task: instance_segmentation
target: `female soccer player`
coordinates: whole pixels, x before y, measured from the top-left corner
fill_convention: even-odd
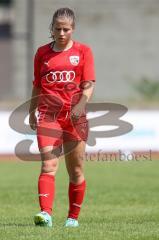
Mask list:
[[[33,83],[32,98],[29,111],[29,123],[31,128],[37,131],[37,139],[42,161],[41,172],[38,181],[39,205],[40,203],[41,212],[34,216],[34,221],[36,225],[52,227],[52,208],[55,192],[55,177],[58,167],[58,157],[60,156],[61,146],[63,146],[66,166],[69,177],[69,188],[68,192],[69,198],[69,209],[67,218],[65,224],[66,227],[78,227],[78,218],[84,197],[86,186],[86,182],[84,177],[83,166],[85,148],[88,132],[88,122],[86,118],[85,107],[93,92],[95,79],[93,55],[91,49],[87,46],[71,39],[75,26],[75,19],[74,12],[68,8],[60,8],[54,13],[50,29],[53,41],[43,46],[39,47],[35,55],[34,64],[34,78]],[[38,108],[39,118],[34,114]]]

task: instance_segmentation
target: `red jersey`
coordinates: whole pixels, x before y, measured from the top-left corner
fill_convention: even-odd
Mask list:
[[[88,81],[95,81],[94,61],[93,56],[91,49],[87,46],[78,42],[74,41],[72,47],[65,51],[57,52],[53,50],[52,46],[53,42],[40,47],[37,51],[35,55],[34,64],[34,75],[33,86],[41,88],[41,96],[39,101],[38,108],[39,112],[48,112],[48,107],[50,112],[56,110],[60,110],[64,111],[69,110],[71,106],[77,103],[78,97],[84,88],[84,84]]]

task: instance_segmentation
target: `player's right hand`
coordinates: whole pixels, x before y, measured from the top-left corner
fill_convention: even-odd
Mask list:
[[[31,113],[29,116],[29,123],[30,127],[32,130],[36,130],[37,126],[37,118],[35,114],[36,113]]]

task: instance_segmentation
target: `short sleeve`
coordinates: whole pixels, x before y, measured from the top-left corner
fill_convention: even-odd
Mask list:
[[[39,52],[38,49],[34,57],[34,73],[33,86],[38,87],[42,86],[41,85],[40,69],[40,63]]]
[[[95,72],[94,59],[92,51],[90,48],[87,48],[84,53],[84,63],[83,70],[82,79],[80,80],[85,81],[95,81]]]

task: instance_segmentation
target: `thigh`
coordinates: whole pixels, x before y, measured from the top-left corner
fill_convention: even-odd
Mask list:
[[[86,142],[84,141],[73,141],[65,143],[64,142],[63,148],[64,146],[65,161],[68,172],[70,172],[76,168],[76,167],[83,168],[84,163],[85,153]]]
[[[62,145],[56,146],[50,146],[52,145],[48,146],[50,145],[43,147],[39,149],[41,156],[42,163],[43,162],[50,161],[54,160],[53,161],[55,160],[55,163],[61,155],[62,151]]]
[[[39,121],[37,127],[37,137],[38,145],[39,149],[42,149],[48,146],[57,147],[61,145],[62,143],[62,134],[63,132],[59,123],[57,122],[59,121],[51,121],[53,122],[45,121]]]
[[[76,141],[78,142],[80,141],[84,141],[86,142],[88,138],[88,127],[89,129],[88,120],[87,121],[86,116],[82,116],[77,120],[72,119],[68,119],[68,120],[65,125],[64,123],[63,132],[63,141],[64,143]]]

